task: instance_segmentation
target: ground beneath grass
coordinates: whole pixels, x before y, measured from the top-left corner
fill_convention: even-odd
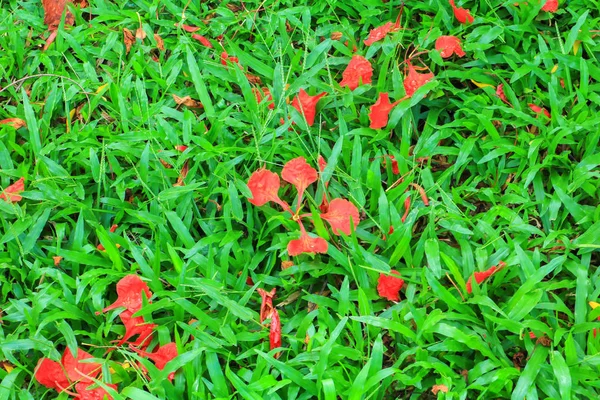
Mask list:
[[[63,0],[5,0],[0,13],[0,399],[195,399],[542,399],[597,398],[600,392],[599,280],[600,219],[600,57],[598,1],[407,1],[225,1],[134,1],[80,0],[65,5]]]

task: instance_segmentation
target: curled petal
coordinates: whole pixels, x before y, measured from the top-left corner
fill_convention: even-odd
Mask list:
[[[193,33],[192,38],[199,41],[200,43],[206,47],[210,48],[214,48],[213,47],[210,41],[205,37],[201,35]]]
[[[347,86],[352,90],[355,90],[359,85],[371,83],[371,79],[373,74],[373,70],[370,62],[362,56],[356,55],[352,57],[352,58],[347,67],[342,74],[343,79],[340,83],[340,87]]]
[[[532,104],[528,104],[529,108],[534,112],[539,114],[542,113],[547,117],[550,119],[551,118],[551,114],[545,108],[537,106],[538,105]]]
[[[145,357],[153,361],[158,370],[163,370],[168,362],[175,358],[178,354],[176,343],[170,342],[160,347],[152,353],[141,350],[131,345],[130,344],[130,349],[134,351],[140,355],[140,356]],[[169,374],[168,378],[171,382],[174,377],[175,372]]]
[[[281,337],[281,324],[278,311],[274,308],[271,318],[269,338],[270,344],[270,349],[272,350],[281,347],[282,342]],[[275,354],[275,358],[279,357],[280,353]]]
[[[342,232],[347,235],[351,235],[351,219],[355,229],[357,227],[360,220],[359,212],[356,206],[349,201],[341,198],[336,198],[331,201],[329,205],[328,212],[321,215],[322,219],[327,221],[331,226],[334,234],[338,235]]]
[[[258,288],[257,290],[262,299],[260,311],[260,320],[261,324],[267,319],[271,318],[271,316],[274,310],[273,303],[273,299],[276,292],[276,288],[274,288],[269,292],[268,292],[261,288]]]
[[[464,24],[469,23],[473,23],[474,19],[472,15],[470,14],[470,10],[459,7],[456,7],[455,4],[454,0],[449,0],[449,4],[452,6],[455,17],[460,23]]]
[[[501,261],[497,266],[493,266],[485,271],[481,272],[474,272],[473,276],[470,276],[466,284],[467,293],[472,293],[472,280],[474,276],[476,283],[481,284],[485,280],[501,269],[507,265]]]
[[[397,270],[391,270],[389,275],[381,273],[378,280],[378,284],[377,289],[380,296],[387,299],[391,301],[400,301],[399,292],[404,284],[404,279],[399,278],[400,274]]]
[[[312,126],[314,123],[316,112],[316,106],[320,98],[324,97],[328,93],[324,92],[319,94],[315,96],[310,96],[304,89],[300,89],[298,96],[294,98],[292,102],[292,106],[305,117],[306,121],[309,126]]]
[[[466,53],[462,49],[460,40],[454,36],[442,36],[437,39],[435,44],[435,48],[439,51],[442,58],[448,58],[455,54],[459,57],[463,57]]]
[[[19,118],[10,118],[6,119],[0,120],[0,125],[9,125],[13,127],[14,129],[18,129],[22,127],[26,127],[26,122],[23,120]]]
[[[507,98],[503,89],[503,84],[499,84],[496,89],[496,95],[505,103],[509,105],[511,105]]]

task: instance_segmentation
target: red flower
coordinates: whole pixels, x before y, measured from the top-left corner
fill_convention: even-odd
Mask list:
[[[553,12],[551,13],[557,12],[559,4],[558,5],[558,0],[547,0],[544,5],[541,9],[542,11]]]
[[[118,296],[117,300],[112,304],[101,311],[106,312],[120,307],[124,307],[132,313],[134,313],[140,310],[142,306],[142,292],[144,292],[149,303],[152,295],[147,285],[139,276],[133,274],[126,276],[119,281],[116,286],[116,289]]]
[[[80,349],[77,350],[77,359],[72,354],[68,347],[64,352],[60,363],[44,358],[40,359],[36,368],[34,376],[39,383],[49,388],[55,389],[60,392],[68,388],[72,382],[92,382],[92,378],[96,378],[101,370],[101,365],[97,363],[80,363],[81,360],[93,358],[90,354]]]
[[[288,244],[287,249],[289,256],[296,256],[303,253],[319,253],[323,254],[327,252],[328,248],[328,244],[327,241],[319,237],[313,238],[309,236],[299,220],[299,224],[301,229],[301,234],[300,239],[291,240]]]
[[[9,125],[13,127],[14,129],[18,129],[22,127],[26,127],[26,122],[23,120],[19,118],[9,118],[1,120],[0,121],[0,125]]]
[[[328,212],[321,215],[322,219],[327,221],[331,226],[334,234],[339,235],[340,231],[347,235],[351,234],[351,221],[352,219],[355,230],[360,220],[359,212],[356,206],[349,201],[341,198],[336,198],[331,201],[329,205]]]
[[[370,121],[370,128],[375,129],[385,128],[388,122],[389,114],[394,107],[401,102],[405,98],[397,100],[393,103],[390,103],[388,93],[380,93],[378,99],[375,104],[370,107],[369,119]]]
[[[496,95],[505,103],[509,105],[511,105],[506,96],[503,89],[503,84],[499,84],[496,89]]]
[[[212,44],[211,43],[208,39],[201,35],[197,34],[194,33],[192,36],[193,39],[200,41],[200,43],[209,48],[213,48]]]
[[[400,276],[399,272],[395,270],[391,270],[390,273],[391,275],[380,273],[377,289],[380,296],[387,299],[391,301],[400,301],[399,292],[404,284],[404,280],[400,278],[392,275]]]
[[[475,281],[480,284],[485,280],[501,269],[507,265],[501,261],[497,266],[493,266],[485,271],[481,272],[474,272]],[[466,284],[467,293],[472,293],[472,280],[473,276],[470,276]]]
[[[270,344],[270,350],[281,347],[282,342],[281,337],[281,324],[278,311],[274,308],[271,318],[269,338]],[[275,358],[279,357],[280,353],[275,354]]]
[[[24,191],[24,177],[21,177],[19,180],[4,189],[3,193],[0,193],[0,199],[4,200],[8,202],[19,202],[23,198],[18,194]]]
[[[260,311],[260,323],[262,324],[265,319],[269,319],[272,315],[274,310],[273,303],[273,299],[276,292],[276,288],[274,288],[269,292],[268,292],[261,288],[258,288],[257,291],[261,297],[262,301]]]
[[[146,357],[154,362],[156,369],[163,370],[168,362],[175,358],[178,354],[176,343],[170,342],[160,347],[151,353],[141,350],[131,345],[130,344],[130,348],[141,356]],[[173,380],[175,373],[174,371],[168,375],[168,378],[171,382]],[[140,367],[145,370],[144,366]]]
[[[125,333],[122,339],[117,342],[117,345],[121,346],[134,336],[138,335],[138,338],[134,342],[130,342],[131,345],[138,347],[145,348],[149,345],[152,338],[152,334],[157,325],[152,323],[146,323],[143,316],[133,317],[132,318],[133,312],[126,310],[119,315],[125,327]]]
[[[551,116],[551,115],[545,108],[537,106],[538,105],[533,104],[529,103],[531,104],[528,104],[529,108],[534,112],[539,114],[542,113],[547,116],[550,120]]]
[[[265,87],[260,89],[253,87],[252,90],[256,98],[258,104],[259,103],[260,104],[263,98],[263,96],[267,98],[268,104],[268,108],[274,110],[275,106],[271,93],[269,89]],[[261,89],[262,89],[262,93],[261,94]]]
[[[448,58],[455,54],[459,57],[463,57],[466,53],[462,49],[460,40],[454,36],[441,36],[436,40],[435,47],[440,53],[443,58]]]
[[[352,58],[344,72],[342,74],[343,79],[340,83],[340,87],[347,86],[352,90],[355,90],[359,85],[371,83],[371,78],[373,74],[372,66],[368,60],[361,56],[355,54]]]
[[[176,28],[178,26],[180,27],[187,32],[192,33],[196,32],[197,31],[201,29],[198,27],[175,23]]]
[[[284,166],[281,173],[281,178],[295,186],[298,192],[298,198],[297,202],[299,208],[302,200],[303,194],[307,187],[318,180],[318,174],[316,170],[307,163],[304,157],[297,157],[287,162]]]
[[[454,0],[449,0],[449,4],[452,6],[454,14],[456,18],[460,23],[464,24],[469,23],[473,23],[474,19],[471,15],[469,9],[459,8],[461,7],[456,7],[455,4]]]
[[[261,206],[271,201],[272,201],[280,205],[285,209],[287,205],[286,203],[282,202],[278,196],[278,191],[280,187],[280,180],[277,174],[263,168],[261,168],[253,173],[250,178],[247,185],[252,193],[253,197],[252,199],[248,199],[250,203],[256,206]]]
[[[75,384],[75,389],[77,393],[73,400],[113,400],[112,396],[110,396],[106,390],[101,387],[97,387],[93,389],[89,388],[95,383],[82,382]],[[107,386],[113,388],[111,389],[117,390],[117,385],[111,384],[106,383]]]
[[[413,65],[409,62],[407,62],[409,72],[405,78],[403,83],[405,90],[407,96],[412,96],[417,90],[419,88],[424,85],[428,82],[434,77],[433,73],[428,73],[422,74],[417,72]]]
[[[374,43],[384,38],[388,33],[394,29],[394,23],[390,22],[371,30],[367,39],[363,41],[366,46],[369,46]]]
[[[305,118],[308,125],[313,126],[316,113],[316,106],[320,98],[321,98],[327,94],[326,92],[313,96],[308,95],[304,89],[300,89],[299,95],[292,100],[292,106],[302,114]]]

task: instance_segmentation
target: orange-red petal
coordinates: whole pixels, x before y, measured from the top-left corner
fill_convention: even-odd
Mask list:
[[[369,46],[374,43],[384,38],[389,32],[393,30],[395,23],[389,22],[385,24],[371,30],[369,34],[368,38],[363,41],[366,46]]]
[[[426,73],[422,74],[417,72],[413,65],[408,61],[408,69],[409,71],[403,82],[405,90],[407,96],[412,96],[417,90],[419,88],[424,85],[428,82],[434,77],[433,73]]]
[[[400,274],[397,270],[391,270],[389,275],[381,273],[378,280],[378,284],[377,289],[380,296],[387,299],[391,301],[400,301],[399,292],[404,284],[404,279],[399,278]]]
[[[309,236],[305,232],[301,234],[300,239],[291,240],[288,244],[287,248],[289,256],[296,256],[303,253],[326,253],[328,249],[328,243],[322,238],[318,237],[314,238]]]
[[[324,97],[328,93],[324,92],[314,96],[310,96],[304,89],[300,89],[298,96],[294,98],[292,102],[292,106],[305,117],[306,121],[309,126],[312,126],[314,123],[316,112],[316,106],[320,98]]]
[[[24,177],[21,177],[20,179],[11,185],[4,189],[4,191],[0,194],[0,198],[8,202],[19,202],[23,198],[18,194],[24,191]]]
[[[347,235],[351,235],[351,220],[356,230],[360,220],[360,216],[357,208],[354,204],[347,200],[339,198],[335,198],[330,202],[327,213],[321,214],[321,218],[327,221],[331,226],[334,234],[338,235],[342,232]]]
[[[370,107],[369,119],[370,121],[370,128],[374,129],[378,129],[386,127],[388,122],[389,114],[391,111],[401,100],[398,100],[394,103],[390,103],[388,93],[380,93],[378,99],[375,104]]]
[[[442,58],[448,58],[455,54],[459,57],[463,57],[466,53],[462,50],[460,39],[454,36],[442,36],[437,39],[435,44],[435,48],[439,51]]]
[[[370,61],[359,55],[352,56],[352,58],[344,72],[342,74],[343,79],[340,83],[340,87],[347,86],[352,90],[355,90],[359,85],[371,83],[371,79],[373,74],[373,70]]]

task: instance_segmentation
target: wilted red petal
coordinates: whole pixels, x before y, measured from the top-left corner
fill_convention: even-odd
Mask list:
[[[300,89],[298,96],[294,98],[292,102],[292,106],[302,114],[305,118],[308,125],[313,126],[316,113],[316,106],[320,98],[324,97],[328,93],[324,92],[319,94],[315,96],[310,96],[304,89]]]
[[[541,113],[545,113],[543,114],[547,116],[545,117],[551,118],[551,115],[545,108],[537,106],[538,105],[532,104],[528,104],[528,105],[533,112],[540,114]]]
[[[75,389],[78,395],[73,400],[113,400],[112,396],[110,396],[106,390],[101,387],[91,388],[95,383],[84,382],[80,382],[75,385]],[[117,385],[111,384],[106,383],[106,386],[110,387],[115,390],[117,390]]]
[[[274,109],[275,105],[270,90],[266,87],[264,87],[260,89],[253,87],[252,90],[256,98],[258,104],[259,103],[260,104],[264,96],[265,98],[266,96],[268,103],[268,108],[270,109]]]
[[[241,68],[238,57],[233,56],[229,56],[227,52],[223,51],[221,54],[220,58],[221,62],[222,65],[227,66],[228,64],[228,62],[236,64]]]
[[[509,105],[511,105],[506,96],[503,89],[503,84],[499,84],[496,89],[496,95],[505,103]]]
[[[318,159],[318,163],[320,171],[323,172],[325,169],[327,165],[326,161],[321,154],[320,156],[319,154]]]
[[[26,122],[23,120],[19,118],[10,118],[6,119],[0,120],[0,125],[9,125],[16,129],[18,129],[22,127],[26,127]]]
[[[405,199],[404,205],[405,211],[401,219],[402,222],[404,223],[410,211],[411,200],[410,195]]]
[[[455,4],[454,0],[449,0],[449,4],[452,6],[454,14],[456,18],[460,23],[464,24],[469,23],[473,23],[474,19],[471,15],[469,9],[465,9],[460,7],[456,7]]]
[[[72,354],[68,347],[64,352],[61,360],[63,368],[71,382],[81,381],[82,382],[92,382],[92,378],[96,378],[101,371],[101,364],[97,363],[82,363],[79,361],[92,358],[94,357],[92,355],[80,349],[77,350],[78,353],[76,359]]]
[[[378,280],[378,284],[377,289],[380,296],[387,299],[391,301],[400,301],[399,292],[404,284],[404,280],[393,275],[401,276],[399,272],[395,270],[391,270],[389,275],[381,273]]]
[[[472,293],[472,279],[474,275],[475,281],[480,284],[496,272],[503,268],[506,264],[502,261],[496,266],[492,266],[485,271],[481,272],[474,272],[473,276],[469,277],[468,282],[467,280],[466,287],[467,293]]]
[[[208,39],[201,35],[197,34],[193,34],[192,37],[194,39],[199,41],[200,43],[209,48],[213,48],[212,44],[211,43]]]
[[[412,96],[417,90],[419,88],[424,85],[428,82],[434,77],[433,73],[428,73],[422,74],[417,72],[413,65],[409,62],[407,62],[409,71],[403,82],[405,90],[407,96]]]
[[[331,201],[329,205],[328,212],[321,215],[322,219],[327,221],[331,225],[333,233],[340,236],[340,231],[347,235],[351,235],[351,220],[352,220],[355,230],[358,225],[360,218],[357,207],[349,201],[341,198],[336,198]]]
[[[184,181],[189,171],[189,160],[186,160],[183,165],[179,175],[176,183],[172,185],[174,186],[174,187],[185,186],[185,182]]]
[[[34,376],[39,383],[49,388],[55,389],[60,392],[63,389],[68,387],[70,383],[61,366],[58,362],[45,358],[41,358],[36,367]]]
[[[63,13],[66,8],[65,22],[65,26],[73,25],[74,21],[73,15],[66,6],[68,0],[42,0],[42,4],[44,11],[44,22],[48,27],[48,31],[57,30],[61,20]]]
[[[23,198],[18,194],[24,191],[24,177],[21,177],[19,180],[6,188],[4,190],[0,195],[0,199],[2,199],[8,202],[19,202]]]
[[[192,33],[193,33],[197,31],[201,29],[198,27],[182,24],[175,23],[174,25],[180,27],[187,32]]]
[[[257,291],[261,297],[260,318],[261,325],[265,319],[269,319],[274,311],[273,302],[274,297],[276,292],[276,288],[274,288],[269,292],[268,292],[261,288],[258,288]]]
[[[559,5],[558,0],[547,0],[544,5],[541,9],[543,11],[551,12],[553,13],[557,11]]]
[[[281,339],[281,324],[278,311],[274,308],[271,318],[269,338],[270,344],[270,350],[281,347],[282,342]],[[275,359],[279,357],[279,353],[275,355]]]
[[[305,158],[301,156],[288,161],[283,168],[281,174],[282,179],[294,185],[298,192],[298,205],[300,205],[303,195],[303,193],[308,186],[318,180],[318,172],[306,162]]]
[[[399,168],[398,162],[393,155],[388,155],[387,157],[391,160],[392,168],[392,173],[396,175],[400,173]]]
[[[374,43],[384,38],[394,27],[394,23],[390,22],[385,24],[371,30],[367,39],[363,41],[366,46],[369,46]]]
[[[116,286],[116,289],[118,296],[117,300],[112,304],[101,311],[106,312],[120,307],[124,307],[131,312],[134,313],[140,310],[142,306],[142,292],[144,292],[149,303],[152,295],[147,285],[139,276],[133,274],[126,276],[119,281]]]
[[[170,342],[160,347],[152,353],[147,352],[130,345],[130,348],[141,356],[146,357],[153,361],[157,369],[163,370],[167,363],[176,357],[178,354],[176,343]],[[168,379],[171,380],[174,378],[174,372],[169,374]]]
[[[394,103],[390,103],[388,93],[380,93],[378,99],[375,104],[370,107],[369,119],[370,121],[370,128],[374,129],[378,129],[383,128],[387,125],[390,111],[403,99],[398,100]]]
[[[454,36],[442,36],[437,39],[435,44],[435,48],[439,51],[442,58],[448,58],[455,54],[460,57],[464,57],[466,53],[462,49],[460,40]]]
[[[373,69],[369,61],[360,55],[354,55],[352,58],[347,67],[342,74],[343,79],[340,83],[340,87],[347,86],[352,90],[355,90],[360,84],[370,84],[373,73]]]
[[[272,200],[280,205],[282,202],[278,196],[278,191],[280,187],[280,180],[278,174],[262,168],[253,173],[248,181],[247,185],[252,193],[253,198],[247,200],[256,206],[261,206]]]
[[[155,324],[145,322],[143,316],[133,317],[132,318],[133,312],[125,309],[119,316],[125,327],[125,333],[122,339],[117,342],[117,345],[121,346],[134,336],[138,335],[138,337],[135,341],[130,343],[132,346],[144,348],[148,346],[152,338],[153,329],[158,326]]]
[[[304,231],[301,235],[300,239],[291,240],[288,244],[287,249],[289,256],[296,256],[303,253],[319,253],[323,254],[327,253],[328,247],[327,241],[322,238],[318,237],[315,238],[311,237]]]
[[[410,183],[410,185],[416,189],[419,193],[425,206],[427,206],[429,205],[429,201],[425,191],[423,187],[415,183]]]

